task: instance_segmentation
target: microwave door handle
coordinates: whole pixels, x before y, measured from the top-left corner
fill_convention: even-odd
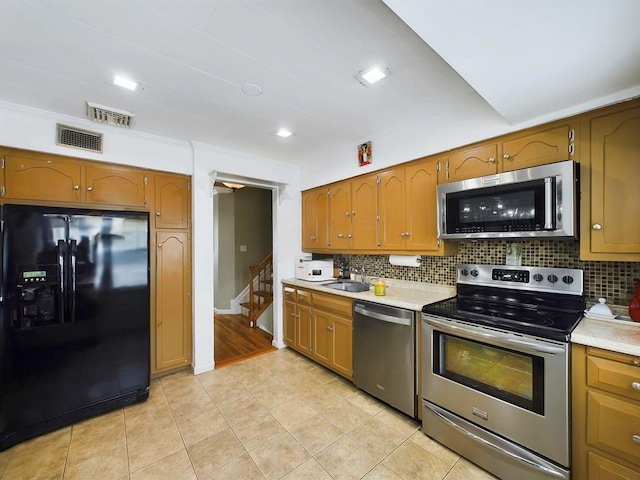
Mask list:
[[[544,180],[545,211],[544,212],[545,217],[544,220],[544,230],[550,230],[554,229],[553,189],[554,183],[552,177],[546,177]]]

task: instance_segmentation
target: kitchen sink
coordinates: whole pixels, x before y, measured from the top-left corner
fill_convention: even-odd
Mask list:
[[[323,285],[324,286],[333,289],[346,291],[351,292],[360,292],[369,291],[370,284],[363,284],[359,282],[336,282],[332,283]]]

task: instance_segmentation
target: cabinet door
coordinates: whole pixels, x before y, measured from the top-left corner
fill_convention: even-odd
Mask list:
[[[191,343],[190,266],[190,251],[188,234],[182,231],[177,232],[157,232],[156,237],[156,337],[156,370],[162,370],[188,364],[190,360]]]
[[[351,190],[352,194],[351,201],[352,210],[351,214],[352,230],[351,248],[363,250],[368,249],[377,249],[377,175],[369,175],[352,181]]]
[[[426,161],[408,166],[405,173],[406,192],[405,209],[405,228],[407,233],[406,240],[406,250],[434,251],[438,250],[440,244],[437,238],[437,209],[436,202],[437,168],[435,158]]]
[[[81,200],[80,184],[81,180],[81,168],[80,164],[61,162],[52,157],[49,159],[31,158],[27,156],[9,155],[4,155],[5,165],[5,198],[54,201],[77,202]]]
[[[497,173],[497,145],[493,144],[462,151],[448,157],[445,163],[445,168],[440,170],[438,178],[438,183],[446,183],[493,174]]]
[[[335,370],[351,380],[353,372],[353,355],[352,332],[352,321],[337,316],[333,316],[332,362],[331,366]]]
[[[155,225],[157,229],[168,228],[180,228],[185,229],[189,227],[190,209],[190,183],[188,177],[173,175],[156,175],[154,179],[154,187],[155,193],[154,197],[155,205]]]
[[[640,480],[640,472],[634,471],[621,465],[592,452],[588,452],[588,480]]]
[[[296,315],[296,304],[292,302],[284,301],[284,343],[291,347],[295,349],[296,341],[296,326],[297,322]]]
[[[327,209],[328,205],[327,187],[302,192],[302,249],[305,251],[310,251],[327,247],[328,215]]]
[[[314,310],[312,319],[313,331],[313,348],[312,357],[317,361],[330,367],[332,362],[332,337],[333,323],[330,314],[318,310]]]
[[[117,167],[87,166],[85,170],[85,180],[84,185],[86,194],[85,198],[87,202],[105,204],[139,206],[145,206],[145,187],[146,179],[144,171]]]
[[[592,119],[590,123],[590,164],[588,174],[591,180],[590,205],[591,209],[590,224],[590,251],[595,254],[600,253],[627,253],[640,254],[640,223],[638,219],[638,207],[640,203],[640,107]],[[621,255],[620,260],[626,259]]]
[[[332,185],[329,190],[329,235],[328,246],[334,250],[342,250],[350,248],[351,224],[351,199],[350,182],[346,181]]]
[[[503,158],[502,165],[502,171],[509,171],[562,161],[570,158],[570,152],[569,147],[570,143],[573,145],[573,138],[570,142],[570,127],[567,125],[560,127],[510,140],[502,143]]]
[[[311,356],[312,340],[312,331],[311,308],[307,306],[298,305],[297,309],[296,338],[296,346],[298,351],[307,355]]]
[[[379,196],[380,234],[380,247],[386,250],[405,249],[405,244],[406,231],[404,222],[405,200],[405,168],[401,167],[387,170],[380,174]]]

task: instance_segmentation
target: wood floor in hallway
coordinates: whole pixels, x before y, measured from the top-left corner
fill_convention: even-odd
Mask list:
[[[216,367],[248,358],[254,355],[276,349],[272,345],[272,341],[273,337],[267,332],[259,328],[252,328],[248,326],[249,322],[247,317],[243,315],[221,314],[215,314],[214,317],[214,353]]]

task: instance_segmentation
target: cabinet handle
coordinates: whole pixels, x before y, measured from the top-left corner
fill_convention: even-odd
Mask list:
[[[344,234],[340,233],[336,236],[338,236],[338,238],[344,238]]]
[[[405,233],[403,232],[402,231],[400,235],[402,236],[400,237],[405,237]]]
[[[93,189],[93,187],[91,186],[89,186],[87,187],[86,188],[87,191],[92,191]]]
[[[636,365],[640,365],[640,359],[633,359],[633,364]]]
[[[593,230],[600,230],[602,229],[602,225],[597,223],[595,224],[593,224],[592,227]]]
[[[352,238],[352,234],[350,234],[349,233],[348,238]]]
[[[640,444],[640,435],[635,434],[635,435],[632,436],[632,440],[636,443]]]
[[[490,157],[488,160],[489,163],[495,163],[495,161],[496,161],[494,157]]]
[[[314,241],[316,240],[316,236],[311,236],[311,240]]]
[[[410,233],[409,232],[405,232],[405,236],[408,237],[410,236]]]
[[[346,213],[347,218],[348,217],[352,214],[348,211]]]
[[[632,384],[631,385],[634,390],[636,390],[640,391],[640,382],[632,382]]]
[[[156,216],[159,217],[161,216],[161,213],[160,212],[156,212]]]
[[[162,244],[159,243],[158,246],[160,249],[162,246]]]
[[[328,331],[333,331],[333,327],[329,326],[326,327]],[[640,436],[639,439],[640,441]]]
[[[503,155],[503,159],[508,160],[509,160],[511,156],[509,155],[511,154],[505,153]]]
[[[73,189],[75,190],[79,190],[80,188],[80,186],[76,184],[77,185],[73,185]]]
[[[355,211],[351,211],[351,215],[354,216],[356,215],[356,212]]]

